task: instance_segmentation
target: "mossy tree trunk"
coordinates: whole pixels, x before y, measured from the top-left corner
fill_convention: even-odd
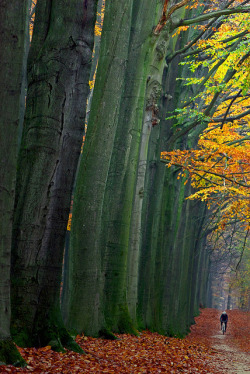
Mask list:
[[[162,80],[164,68],[166,64],[165,58],[170,37],[170,24],[167,24],[164,29],[159,35],[151,34],[150,55],[148,58],[147,83],[144,93],[144,107],[143,115],[141,119],[141,126],[139,142],[139,151],[136,156],[137,160],[137,166],[134,181],[134,194],[131,207],[130,233],[129,238],[128,264],[127,279],[127,290],[129,307],[134,319],[136,318],[136,310],[138,293],[139,258],[140,254],[142,231],[142,210],[144,198],[144,193],[147,163],[149,152],[149,141],[151,133],[155,132],[158,133],[157,128],[159,121],[159,111],[158,104],[162,94]],[[160,16],[158,11],[158,17]]]
[[[19,111],[21,98],[20,94],[21,90],[23,61],[25,38],[26,31],[25,27],[28,16],[28,1],[14,0],[6,2],[0,2],[0,58],[1,62],[0,77],[1,88],[0,93],[0,153],[1,157],[0,176],[0,270],[1,277],[0,288],[0,365],[5,364],[23,365],[24,361],[19,354],[10,337],[10,318],[11,314],[10,297],[10,272],[11,250],[13,216],[15,188],[17,160],[18,138]]]
[[[87,96],[89,92],[88,82],[90,70],[94,36],[94,25],[96,14],[96,0],[74,0],[67,3],[61,0],[38,0],[37,4],[33,38],[28,61],[28,87],[27,104],[21,148],[19,156],[14,231],[12,266],[12,330],[17,343],[23,346],[37,346],[50,345],[55,349],[61,350],[63,345],[74,350],[80,350],[65,329],[60,312],[60,291],[63,251],[73,184],[84,132],[84,124]]]
[[[106,4],[97,74],[84,149],[80,166],[74,199],[70,249],[69,270],[68,298],[64,298],[63,313],[67,326],[88,334],[97,335],[99,331],[108,328],[103,311],[102,298],[104,281],[102,277],[103,253],[103,246],[100,240],[103,214],[103,202],[110,163],[119,116],[119,112],[122,95],[124,88],[124,80],[128,56],[128,50],[131,26],[132,7],[133,3],[131,0],[115,0]]]
[[[177,180],[177,173],[167,169],[163,170],[156,160],[152,160],[148,169],[149,174],[146,182],[145,195],[144,217],[144,221],[140,262],[140,271],[138,297],[138,320],[141,328],[147,328],[171,335],[183,335],[187,332],[199,305],[199,289],[201,287],[200,268],[204,254],[199,243],[203,243],[202,236],[202,228],[204,217],[204,208],[200,202],[187,201],[186,198],[191,192],[189,185],[184,186],[183,181]],[[206,268],[201,276],[206,277]]]
[[[185,136],[173,143],[169,142],[172,132],[173,121],[166,121],[165,117],[180,105],[181,100],[192,95],[192,89],[188,89],[175,79],[183,74],[183,68],[178,66],[178,58],[165,68],[163,75],[163,94],[160,107],[161,119],[160,125],[151,133],[149,141],[149,150],[147,158],[147,167],[144,185],[144,200],[142,210],[142,237],[141,241],[138,301],[137,313],[139,326],[143,328],[148,328],[172,335],[183,335],[187,332],[198,304],[197,296],[200,285],[195,284],[194,279],[198,279],[199,267],[202,262],[201,258],[205,253],[200,251],[199,242],[203,243],[201,232],[205,213],[203,203],[187,201],[186,197],[191,193],[190,184],[184,185],[184,180],[177,180],[178,170],[168,170],[159,160],[160,152],[164,150],[170,150],[176,147],[181,149],[196,145],[198,132],[194,135]],[[181,48],[180,39],[176,44],[174,38],[169,45],[168,54],[172,55],[176,49]],[[185,39],[181,42],[185,44]]]

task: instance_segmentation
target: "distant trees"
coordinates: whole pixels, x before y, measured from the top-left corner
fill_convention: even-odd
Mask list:
[[[209,235],[206,245],[206,251],[210,252],[210,259],[211,263],[210,274],[210,278],[208,290],[209,300],[209,306],[222,309],[232,309],[237,308],[245,310],[249,310],[250,296],[249,290],[250,286],[249,279],[250,264],[249,253],[249,242],[248,240],[249,232],[245,231],[241,223],[235,220],[235,223],[227,226],[224,231],[213,232]]]

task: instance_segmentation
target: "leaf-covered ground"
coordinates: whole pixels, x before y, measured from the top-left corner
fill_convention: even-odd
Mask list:
[[[51,351],[49,347],[38,349],[19,349],[28,364],[27,368],[23,369],[6,366],[0,366],[0,373],[61,373],[65,374],[86,373],[113,373],[118,374],[122,373],[133,374],[167,373],[171,374],[180,373],[209,373],[213,374],[224,373],[245,373],[244,368],[248,366],[245,360],[250,349],[250,339],[249,313],[238,311],[229,311],[229,321],[227,333],[224,337],[221,333],[219,320],[220,312],[213,309],[204,309],[196,320],[196,324],[192,326],[190,335],[184,339],[170,338],[162,336],[156,333],[144,332],[137,337],[129,335],[118,335],[119,340],[112,341],[82,336],[77,336],[77,342],[87,354],[82,355],[71,352],[62,354]],[[238,371],[236,366],[242,362],[242,366]]]

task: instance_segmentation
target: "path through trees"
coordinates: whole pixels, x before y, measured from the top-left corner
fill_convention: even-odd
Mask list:
[[[249,343],[250,339],[250,324],[249,313],[237,310],[227,311],[229,318],[226,334],[223,336],[220,330],[220,322],[219,324],[220,311],[213,309],[205,309],[200,316],[196,319],[197,325],[191,327],[192,332],[187,339],[194,339],[196,342],[197,338],[201,343],[211,347],[213,351],[213,362],[216,367],[217,373],[236,374],[241,374],[249,372],[250,362],[250,355],[249,357],[250,347]]]
[[[225,337],[221,334],[219,321],[220,311],[213,309],[204,309],[200,316],[196,318],[196,325],[191,326],[191,332],[184,340],[173,337],[167,337],[151,332],[144,332],[136,336],[126,334],[120,335],[118,340],[108,340],[83,336],[77,336],[76,342],[82,347],[86,354],[82,355],[72,352],[60,353],[54,352],[48,347],[37,349],[32,348],[19,350],[28,363],[28,367],[24,369],[16,368],[12,366],[0,367],[0,373],[61,373],[65,374],[86,373],[130,373],[137,374],[166,373],[173,374],[177,373],[226,374],[241,374],[246,373],[250,363],[249,354],[249,338],[250,332],[249,313],[236,310],[228,311],[229,317],[228,329]]]

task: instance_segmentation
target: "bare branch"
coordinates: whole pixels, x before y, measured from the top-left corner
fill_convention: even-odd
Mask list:
[[[220,186],[221,185],[217,183],[206,178],[199,174],[199,172],[200,172],[217,176],[224,180],[225,179],[231,182],[232,183],[239,185],[243,187],[250,188],[250,185],[241,183],[241,182],[235,180],[228,177],[223,174],[217,173],[213,171],[205,170],[196,168],[190,165],[187,167],[184,166],[184,165],[177,163],[171,163],[172,165],[182,167],[180,168],[186,169],[189,171],[190,168],[192,172],[193,173],[200,176],[201,178],[206,179],[210,183],[215,184]],[[159,160],[164,163],[169,164],[171,161],[164,159]]]
[[[169,0],[165,0],[163,8],[162,16],[155,29],[154,32],[155,35],[159,35],[164,26],[174,12],[178,9],[182,7],[187,4],[190,0],[184,0],[177,4],[172,6],[168,12],[169,13],[166,13],[167,9],[167,6],[169,2]]]
[[[226,122],[235,122],[233,121],[238,120],[244,117],[249,114],[250,114],[250,110],[248,110],[238,115],[233,117],[229,117],[227,118],[225,117],[227,113],[225,115],[223,119],[221,118],[215,118],[211,119],[211,122],[218,123],[218,122],[222,122],[223,123],[219,126],[222,128],[223,124]]]
[[[250,7],[238,7],[234,8],[233,10],[233,8],[221,10],[205,14],[202,15],[195,18],[188,19],[184,20],[183,19],[178,22],[175,24],[173,24],[173,27],[176,28],[182,26],[188,26],[195,23],[199,23],[210,19],[214,17],[219,17],[219,16],[235,14],[240,13],[249,13],[250,11]]]
[[[247,230],[247,231],[244,242],[240,257],[240,258],[236,266],[236,271],[237,271],[240,264],[241,263],[245,248],[247,239],[248,238],[249,230]]]

